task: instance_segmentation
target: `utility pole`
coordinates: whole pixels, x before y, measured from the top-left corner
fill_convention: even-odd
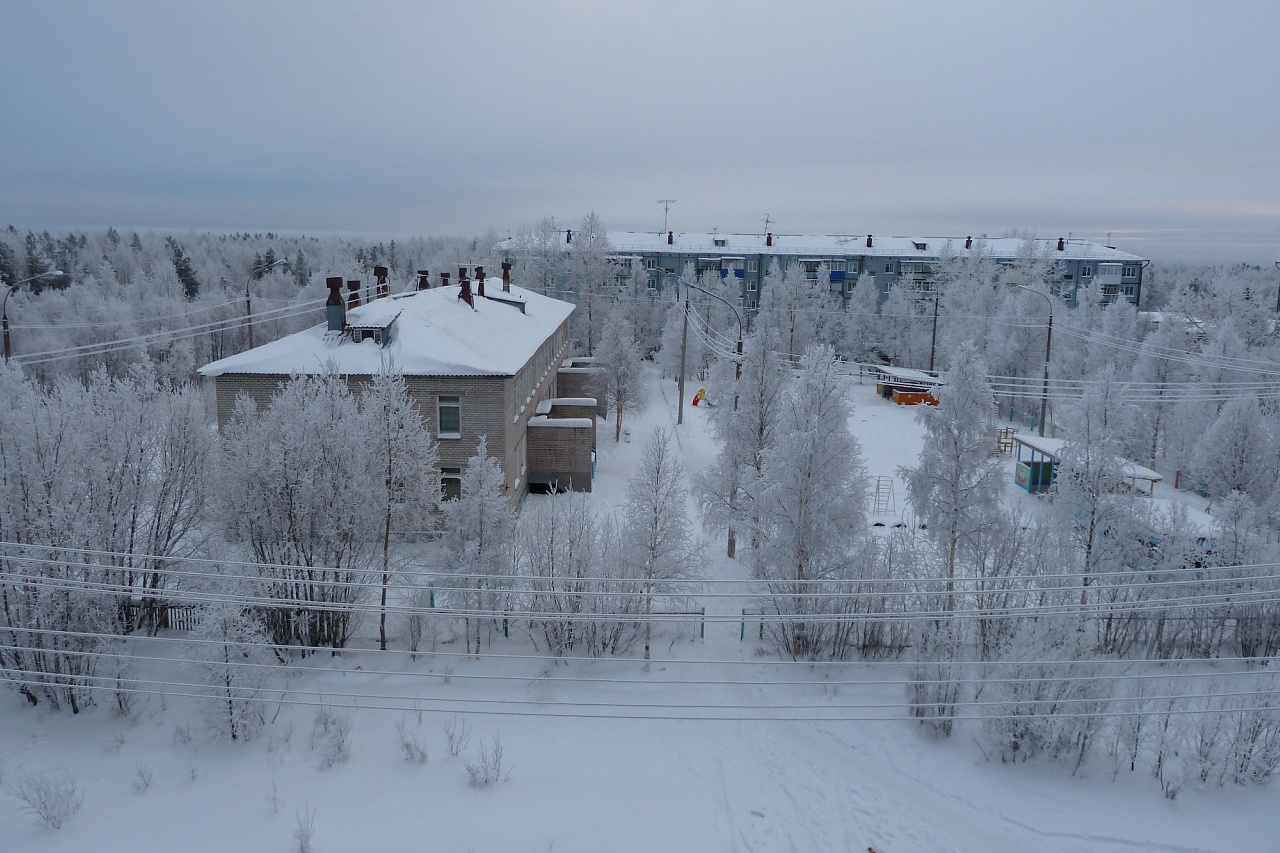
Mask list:
[[[685,307],[683,321],[680,356],[680,369],[678,383],[678,415],[677,424],[681,425],[683,421],[683,402],[685,394],[685,373],[687,338],[690,305],[687,289],[685,295]]]
[[[664,204],[664,223],[662,231],[665,235],[668,229],[668,213],[670,204],[676,203],[676,200],[672,199],[661,199],[656,202]]]
[[[1045,420],[1047,415],[1048,377],[1050,361],[1053,313],[1053,300],[1047,293],[1022,285],[1015,285],[1020,289],[1025,290],[1046,299],[1049,311],[1047,325],[1045,354],[1043,372],[1040,417],[1038,429],[1039,436],[1043,437],[1045,433]]]
[[[935,284],[935,293],[933,309],[933,317],[931,343],[929,366],[929,372],[934,372],[935,364],[935,355],[940,292],[938,291],[936,281]]]

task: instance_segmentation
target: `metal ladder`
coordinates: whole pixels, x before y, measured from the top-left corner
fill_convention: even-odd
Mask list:
[[[896,503],[893,491],[893,478],[885,476],[877,476],[874,494],[874,513],[879,514],[891,514],[896,512]]]

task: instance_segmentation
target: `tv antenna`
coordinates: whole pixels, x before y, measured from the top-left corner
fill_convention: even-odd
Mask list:
[[[667,231],[668,216],[669,206],[677,201],[673,199],[660,199],[656,202],[664,205],[664,219],[663,232]]]
[[[771,220],[770,215],[766,212],[764,219],[764,229],[766,233],[768,232]]]

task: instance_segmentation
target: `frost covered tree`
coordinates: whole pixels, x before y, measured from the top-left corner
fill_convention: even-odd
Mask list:
[[[548,616],[530,620],[535,640],[556,656],[580,650],[591,656],[616,655],[628,651],[640,637],[640,620],[630,622],[618,617],[639,612],[641,603],[622,557],[619,533],[613,516],[599,514],[587,496],[581,493],[567,493],[529,506],[519,516],[512,550],[515,573],[522,578],[527,610]]]
[[[512,583],[511,546],[514,533],[515,511],[505,493],[503,472],[499,460],[487,454],[487,437],[481,437],[476,453],[469,459],[462,476],[461,497],[444,502],[441,506],[444,516],[442,544],[446,563],[457,598],[456,605],[464,611],[464,632],[468,653],[480,653],[482,625],[493,625],[493,619],[481,619],[481,613],[495,613],[506,603]]]
[[[993,392],[986,378],[988,370],[972,342],[960,345],[945,374],[945,382],[937,391],[938,406],[921,406],[915,418],[925,431],[918,467],[901,469],[916,516],[926,524],[930,536],[937,544],[944,559],[947,594],[946,609],[954,609],[954,586],[958,558],[963,550],[974,545],[977,537],[996,522],[1004,483],[1001,463],[991,457],[996,416]]]
[[[864,272],[852,286],[839,318],[837,350],[847,360],[858,362],[877,362],[884,351],[882,320],[878,311],[879,295],[874,276]]]
[[[849,610],[851,602],[823,582],[855,578],[859,537],[864,535],[867,486],[861,447],[847,424],[853,411],[832,350],[828,347],[814,347],[802,357],[798,376],[790,382],[783,396],[776,440],[765,450],[757,519],[752,534],[758,545],[752,556],[753,571],[766,587],[762,605],[773,617],[769,630],[772,642],[781,652],[795,659],[842,659],[851,652],[850,625],[829,617]]]
[[[379,623],[380,650],[387,650],[387,596],[391,578],[391,543],[393,530],[407,536],[422,536],[433,529],[438,492],[435,486],[438,451],[435,439],[427,428],[417,405],[409,396],[403,375],[389,361],[375,374],[360,396],[361,413],[367,423],[370,439],[367,448],[372,455],[377,472],[372,484],[382,513],[381,588]]]
[[[145,624],[154,629],[171,581],[167,570],[172,559],[188,554],[200,542],[210,441],[197,395],[189,391],[162,392],[144,369],[126,379],[113,379],[100,370],[85,385],[69,375],[42,389],[15,368],[0,367],[0,390],[8,404],[0,412],[0,541],[11,543],[0,554],[0,631],[8,648],[0,652],[0,668],[13,672],[61,674],[47,685],[19,687],[32,703],[45,698],[55,708],[66,702],[75,712],[93,700],[86,686],[96,666],[94,633],[123,633]],[[134,607],[135,596],[142,599],[143,608]]]
[[[196,626],[190,635],[186,653],[189,667],[208,693],[201,710],[207,727],[216,737],[236,741],[251,740],[266,723],[266,705],[262,694],[270,680],[270,670],[276,660],[269,648],[270,639],[264,627],[248,608],[232,601],[218,601],[202,605],[198,614]]]
[[[379,559],[385,508],[378,498],[384,475],[371,456],[365,420],[344,378],[329,372],[319,376],[297,376],[284,385],[260,414],[247,397],[241,397],[226,436],[221,488],[224,521],[230,540],[242,543],[258,564],[259,583],[256,592],[279,602],[264,609],[263,619],[276,645],[344,648],[354,628],[355,606],[367,597]]]
[[[672,582],[693,578],[699,571],[702,555],[690,529],[680,462],[672,451],[670,434],[663,427],[657,427],[643,449],[638,466],[629,480],[622,509],[622,559],[631,567],[629,575],[643,582],[644,658],[649,659],[652,634],[651,615],[654,597],[666,589],[665,598],[673,594]]]
[[[647,404],[642,369],[642,354],[633,329],[625,316],[616,313],[605,322],[596,355],[598,392],[608,408],[613,411],[615,419],[615,442],[621,439],[624,414],[633,414],[643,411]]]
[[[783,390],[787,380],[787,364],[779,348],[778,326],[764,318],[747,337],[744,346],[742,377],[735,382],[738,409],[722,406],[712,409],[712,425],[721,443],[716,462],[694,475],[693,488],[704,530],[708,533],[726,531],[727,539],[726,555],[736,556],[737,530],[758,531],[758,501],[764,469],[765,453],[775,440],[782,411]]]
[[[1057,517],[1076,545],[1081,580],[1080,605],[1087,605],[1092,575],[1102,570],[1119,568],[1129,562],[1127,552],[1138,546],[1140,539],[1138,497],[1121,489],[1124,482],[1124,449],[1134,421],[1134,412],[1122,383],[1117,382],[1113,370],[1104,370],[1097,380],[1086,387],[1083,398],[1065,409],[1064,420],[1070,440],[1061,452],[1054,480],[1059,497],[1053,506]]]
[[[571,292],[580,310],[574,312],[575,335],[584,344],[588,354],[595,354],[595,345],[600,336],[602,297],[605,290],[613,281],[613,271],[609,260],[610,248],[606,230],[598,215],[593,212],[586,215],[577,230],[566,233],[568,254],[568,278]]]
[[[795,363],[803,352],[813,343],[816,335],[815,288],[805,277],[805,270],[802,264],[794,261],[781,267],[776,260],[770,267],[761,285],[760,301],[756,320],[771,325],[779,330],[778,342],[790,362]]]
[[[1237,491],[1247,494],[1256,501],[1268,497],[1277,485],[1277,467],[1280,463],[1275,424],[1264,415],[1255,396],[1230,398],[1223,406],[1217,417],[1193,447],[1190,468],[1196,483],[1214,497]]]

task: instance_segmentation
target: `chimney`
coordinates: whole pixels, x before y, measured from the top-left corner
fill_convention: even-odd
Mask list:
[[[417,288],[419,291],[429,289],[429,270],[418,270],[417,274],[418,279]]]
[[[667,245],[673,245],[673,231],[669,230],[667,236]]]
[[[361,285],[361,280],[347,280],[348,296],[348,309],[358,307],[361,303],[361,297],[360,293]]]
[[[446,272],[441,272],[441,287],[444,288],[448,287],[450,284],[450,273]]]
[[[1065,240],[1060,237],[1057,242],[1057,251],[1065,251]]]
[[[872,235],[868,235],[866,242],[866,248],[873,248],[873,239]]]
[[[572,239],[573,233],[571,229],[566,229],[566,244],[572,244]]]
[[[389,286],[388,279],[389,271],[387,267],[379,265],[374,267],[374,274],[376,279],[375,298],[384,298],[389,296]]]
[[[972,237],[967,235],[965,246],[966,249],[972,249]]]
[[[772,247],[773,243],[773,237],[772,232],[766,232],[766,247]]]
[[[510,292],[510,274],[511,266],[510,262],[502,262],[502,269],[503,292]]]
[[[477,291],[476,289],[477,295],[483,298],[485,295],[485,277],[484,268],[481,266],[477,266],[476,269]]]
[[[465,267],[459,267],[459,276],[460,292],[458,298],[461,299],[474,309],[474,304],[471,289],[470,282],[467,276]]]
[[[345,324],[344,302],[342,292],[343,278],[338,276],[326,278],[326,284],[329,289],[329,295],[326,302],[326,313],[328,324],[328,331],[342,332]]]

